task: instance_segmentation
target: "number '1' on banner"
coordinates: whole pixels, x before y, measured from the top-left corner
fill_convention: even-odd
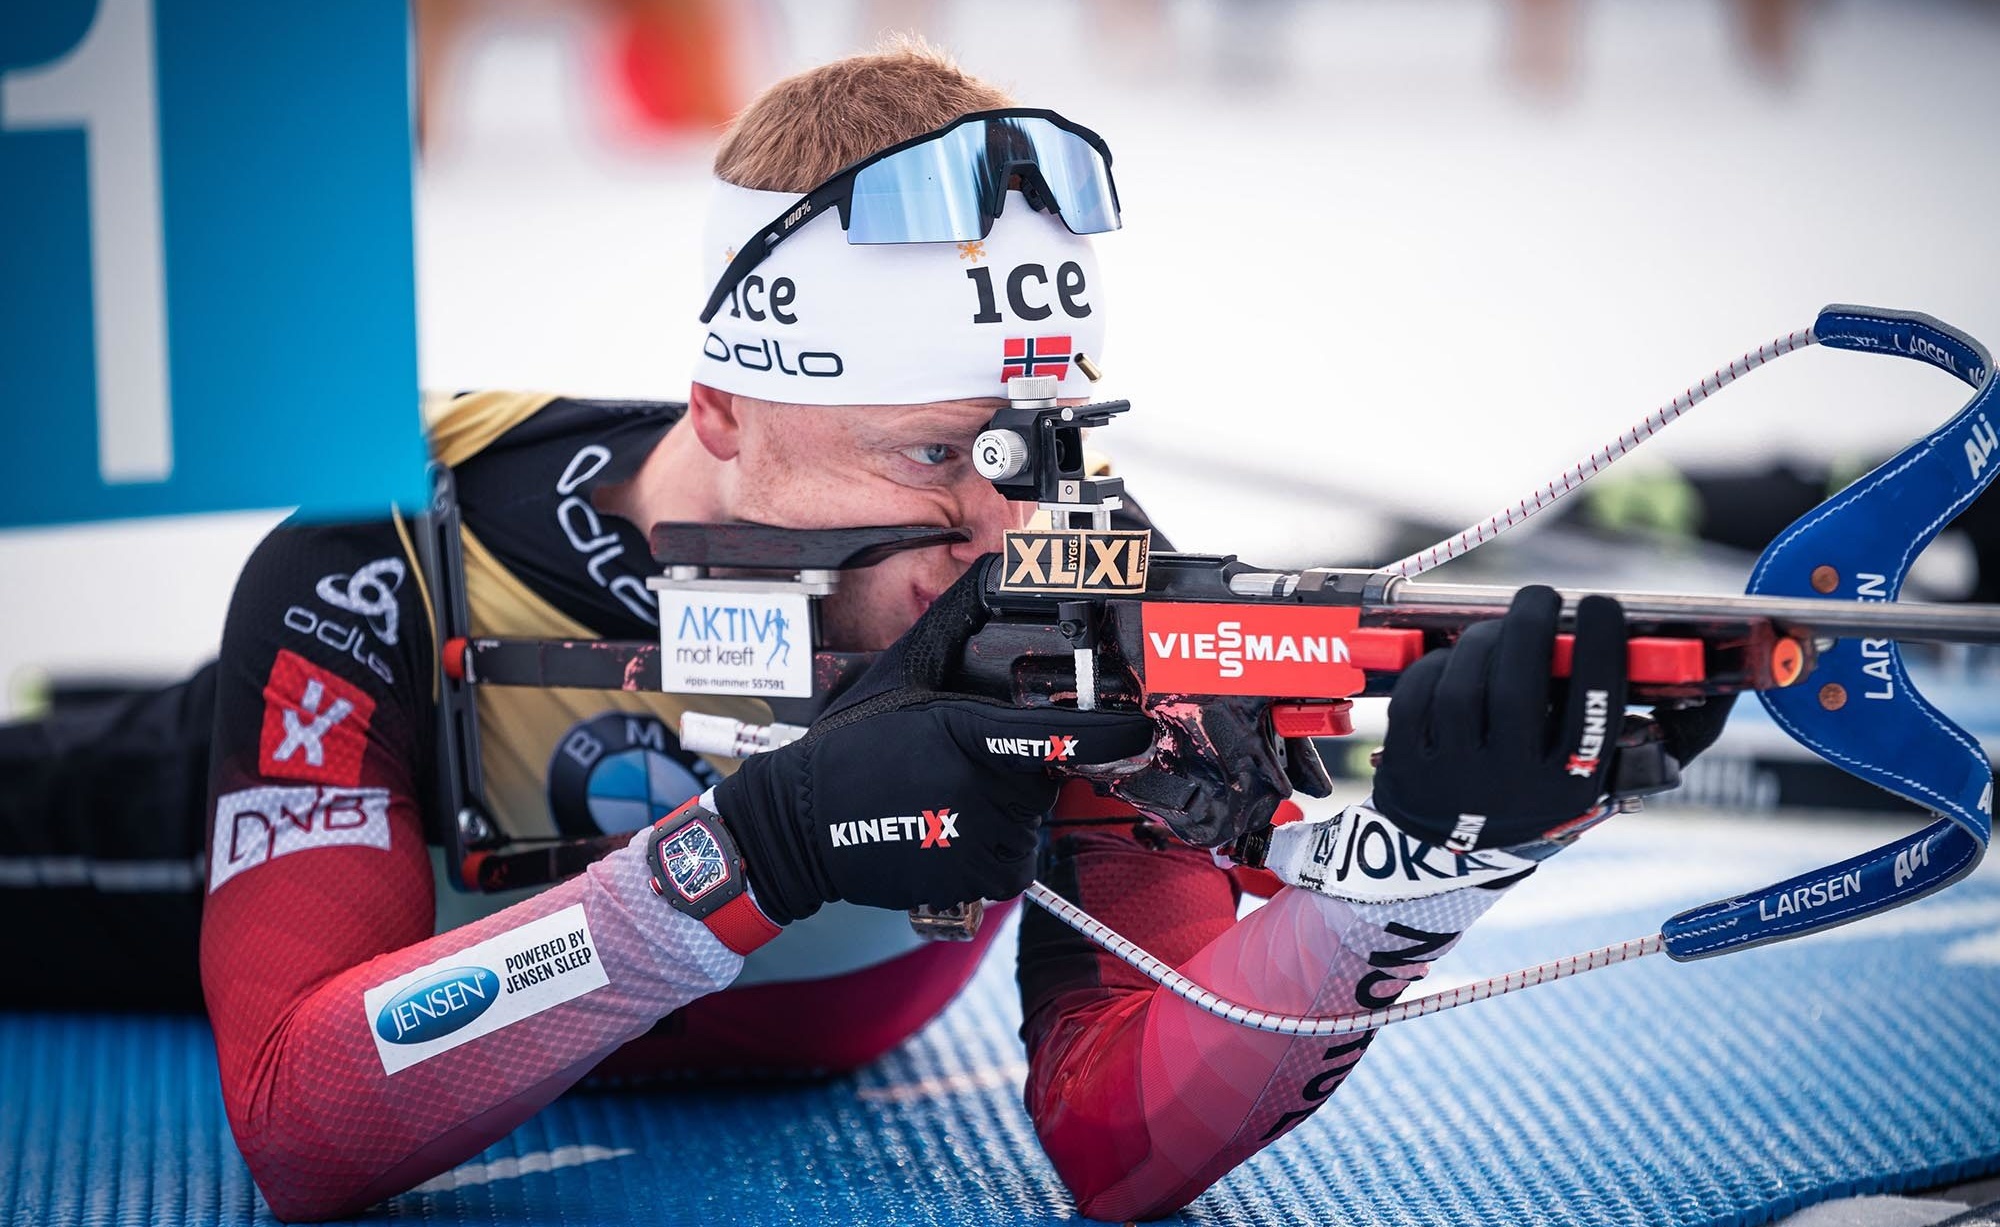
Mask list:
[[[0,527],[294,505],[326,515],[376,513],[394,500],[417,506],[425,493],[416,381],[407,9],[395,0],[308,0],[251,6],[219,0],[47,0],[0,8],[0,308],[8,324],[0,333]]]

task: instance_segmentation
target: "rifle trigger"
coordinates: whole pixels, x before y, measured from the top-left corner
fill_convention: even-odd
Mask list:
[[[1352,733],[1351,701],[1338,700],[1330,703],[1292,702],[1273,703],[1271,710],[1274,731],[1282,738],[1341,737]]]

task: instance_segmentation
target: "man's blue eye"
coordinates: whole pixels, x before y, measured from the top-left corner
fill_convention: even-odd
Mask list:
[[[953,458],[955,450],[950,444],[935,443],[905,448],[902,453],[916,463],[928,466],[942,465]]]

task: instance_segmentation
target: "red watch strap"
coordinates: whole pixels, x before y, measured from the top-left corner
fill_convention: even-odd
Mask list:
[[[694,808],[700,803],[700,796],[695,796],[688,799],[669,813],[652,824],[656,830],[675,822],[689,810]]]
[[[782,930],[758,908],[749,893],[747,883],[739,880],[737,887],[739,893],[700,919],[722,943],[740,955],[746,955],[775,938]],[[691,798],[654,824],[656,831],[676,826],[684,815],[699,804],[699,797]],[[733,850],[733,841],[725,828],[719,831],[719,837],[734,859],[732,873],[741,876],[742,869],[741,855]],[[655,893],[664,893],[658,877],[658,866],[649,864]],[[711,827],[719,827],[719,816],[710,814]]]
[[[740,955],[746,955],[776,937],[782,930],[761,911],[747,891],[730,900],[708,916],[703,921],[723,944]]]

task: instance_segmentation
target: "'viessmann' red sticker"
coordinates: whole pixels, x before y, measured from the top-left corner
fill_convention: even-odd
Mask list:
[[[1353,608],[1182,603],[1145,603],[1141,610],[1145,645],[1144,677],[1146,692],[1315,698],[1340,698],[1359,692],[1364,686],[1364,673],[1352,663],[1346,635],[1358,627],[1359,611]]]

